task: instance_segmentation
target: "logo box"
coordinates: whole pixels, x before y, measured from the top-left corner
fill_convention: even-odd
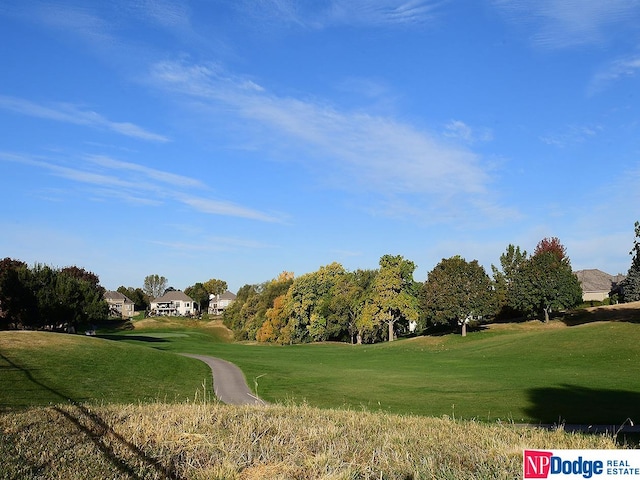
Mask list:
[[[523,454],[523,479],[545,479],[549,478],[578,479],[624,479],[633,478],[640,479],[640,450],[532,450],[524,449]]]

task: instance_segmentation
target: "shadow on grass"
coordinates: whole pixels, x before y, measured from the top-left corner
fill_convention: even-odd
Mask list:
[[[640,421],[640,393],[635,391],[593,389],[577,386],[564,384],[556,387],[536,388],[529,390],[528,394],[531,405],[526,411],[529,416],[542,424],[564,424],[599,425],[622,425],[630,421],[637,425]]]
[[[621,305],[618,307],[596,307],[589,309],[582,309],[569,312],[563,315],[561,319],[567,326],[572,326],[595,322],[604,321],[626,322],[633,323],[640,323],[640,306],[636,307],[632,307]]]
[[[116,341],[131,340],[150,343],[165,343],[170,342],[165,339],[152,336],[140,335],[117,335],[105,334],[101,334],[96,336],[103,339]]]
[[[461,327],[456,322],[449,324],[429,325],[422,333],[423,335],[436,337],[441,336],[445,336],[454,334],[461,335]],[[487,330],[490,326],[486,323],[474,322],[467,326],[467,333],[479,332]]]
[[[136,466],[141,464],[156,471],[156,478],[168,480],[181,480],[173,466],[163,466],[154,458],[146,455],[144,451],[118,434],[98,415],[62,392],[55,389],[36,379],[28,368],[21,366],[0,352],[0,358],[6,362],[9,368],[23,372],[27,379],[39,388],[46,390],[65,403],[70,402],[73,408],[64,408],[60,405],[52,408],[71,422],[92,441],[114,468],[130,478],[141,479],[142,477],[135,472],[140,470]],[[130,459],[118,454],[115,447],[124,447],[131,457]]]

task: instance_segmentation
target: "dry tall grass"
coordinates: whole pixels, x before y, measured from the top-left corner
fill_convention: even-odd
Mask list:
[[[491,425],[445,418],[428,418],[339,410],[322,410],[304,406],[235,407],[216,403],[210,404],[116,406],[56,406],[0,415],[0,478],[76,479],[97,478],[164,479],[457,479],[511,479],[520,477],[523,448],[617,448],[614,439],[601,436],[589,436],[506,425]]]

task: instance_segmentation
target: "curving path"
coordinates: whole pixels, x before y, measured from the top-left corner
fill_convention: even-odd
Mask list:
[[[212,369],[214,392],[218,399],[224,403],[234,405],[266,405],[264,401],[254,395],[247,385],[244,375],[239,367],[227,361],[215,357],[193,354],[181,354],[181,355],[199,360],[207,364]]]

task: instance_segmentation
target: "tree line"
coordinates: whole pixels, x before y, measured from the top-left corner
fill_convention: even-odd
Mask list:
[[[261,284],[245,285],[238,291],[236,301],[224,312],[223,321],[233,331],[236,338],[283,344],[333,340],[364,343],[392,340],[399,335],[428,333],[433,330],[459,327],[463,335],[469,325],[488,317],[507,319],[541,317],[547,322],[553,312],[573,307],[581,302],[582,293],[565,248],[557,237],[541,239],[532,255],[512,244],[500,257],[500,266],[491,265],[492,278],[476,260],[470,262],[459,256],[443,259],[431,270],[423,283],[412,278],[417,265],[401,256],[383,255],[377,269],[349,271],[336,262],[296,278],[289,272],[284,272],[274,279]],[[30,267],[24,262],[6,257],[0,261],[0,328],[67,328],[96,323],[107,318],[109,310],[97,275],[76,266],[57,268],[39,264]],[[636,222],[631,266],[618,294],[620,302],[640,301],[640,222]],[[151,300],[171,289],[166,278],[158,275],[148,275],[142,288],[122,287],[118,289],[136,303],[136,310],[147,309]],[[225,293],[228,284],[223,280],[211,279],[188,287],[185,292],[205,310],[211,294]]]
[[[72,331],[83,325],[91,325],[107,318],[109,308],[103,297],[105,290],[99,283],[98,276],[82,268],[72,266],[61,269],[39,264],[30,267],[24,262],[6,257],[0,261],[0,328],[37,328]]]
[[[296,278],[289,272],[284,272],[274,279],[261,284],[245,285],[238,291],[236,301],[224,312],[223,323],[234,332],[236,339],[285,344],[319,341],[343,341],[355,343],[372,343],[386,340],[391,341],[398,336],[459,328],[464,336],[469,326],[488,318],[507,319],[542,318],[546,323],[554,312],[574,307],[582,302],[582,290],[564,246],[556,236],[539,241],[532,255],[511,244],[501,256],[499,266],[491,265],[492,277],[476,260],[468,261],[459,256],[443,259],[430,271],[425,282],[414,281],[413,274],[417,265],[401,256],[382,255],[377,269],[348,271],[340,264],[335,262]],[[634,259],[621,294],[621,301],[640,300],[640,242],[636,240],[633,251]],[[640,239],[640,224],[636,223],[636,236]]]

